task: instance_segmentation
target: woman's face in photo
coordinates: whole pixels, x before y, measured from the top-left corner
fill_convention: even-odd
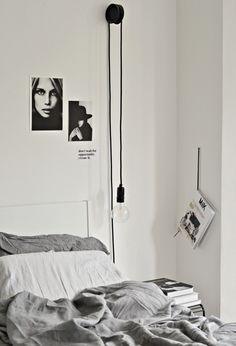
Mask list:
[[[39,78],[39,81],[35,91],[34,98],[34,100],[35,108],[40,115],[45,118],[49,118],[52,113],[58,102],[58,96],[57,92],[49,78]]]

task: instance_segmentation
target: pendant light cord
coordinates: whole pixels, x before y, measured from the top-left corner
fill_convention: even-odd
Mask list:
[[[110,168],[110,206],[111,212],[113,209],[113,171],[112,140],[112,120],[111,101],[112,97],[111,96],[112,92],[111,91],[112,87],[111,82],[111,42],[110,23],[108,23],[108,82],[109,88],[108,86],[109,100],[109,134]],[[123,109],[123,70],[123,54],[122,45],[123,41],[122,24],[121,20],[120,27],[120,120],[119,127],[120,139],[120,187],[122,187],[122,149],[123,151],[122,142],[122,131]],[[113,261],[115,264],[115,250],[114,241],[115,243],[114,234],[114,222],[112,217],[111,220],[111,229],[112,247]]]
[[[113,209],[113,167],[112,146],[112,130],[111,109],[111,49],[110,44],[111,46],[110,29],[110,23],[108,23],[108,89],[109,107],[109,111],[108,109],[109,115],[109,143],[110,163],[110,213]],[[112,253],[113,263],[115,263],[115,256],[114,235],[114,222],[112,216],[111,218],[111,231],[112,249]]]
[[[123,41],[122,36],[122,22],[121,20],[120,27],[120,185],[122,185],[122,148],[123,150],[122,143],[122,133],[123,107],[123,102],[122,104],[123,96],[123,56],[122,45]]]

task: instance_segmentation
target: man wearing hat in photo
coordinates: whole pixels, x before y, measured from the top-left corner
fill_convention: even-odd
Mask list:
[[[92,117],[92,115],[91,114],[87,114],[86,109],[84,106],[80,106],[78,101],[69,101],[69,141],[91,141],[92,139],[92,128],[88,122],[87,121],[88,119]]]

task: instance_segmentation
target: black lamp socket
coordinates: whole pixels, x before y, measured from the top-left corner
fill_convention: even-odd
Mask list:
[[[125,191],[124,187],[120,184],[117,189],[117,203],[124,203],[124,197]]]

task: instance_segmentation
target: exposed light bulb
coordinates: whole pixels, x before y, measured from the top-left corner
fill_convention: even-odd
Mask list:
[[[112,213],[112,215],[111,215],[115,222],[124,222],[128,220],[129,216],[129,210],[124,204],[124,187],[120,184],[117,189],[117,205],[113,208]]]
[[[123,204],[125,203],[117,203],[117,205],[113,208],[112,213],[112,217],[114,220],[114,221],[122,223],[123,222],[127,221],[129,217],[129,209]]]

